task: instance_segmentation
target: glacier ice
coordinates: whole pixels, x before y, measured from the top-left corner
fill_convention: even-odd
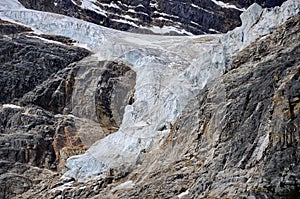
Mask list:
[[[2,10],[15,9],[25,9],[23,5],[16,0],[1,0],[0,3],[0,7]]]
[[[159,147],[159,142],[167,136],[172,125],[187,103],[192,98],[208,83],[224,73],[229,67],[233,56],[259,37],[271,32],[289,17],[299,13],[299,0],[288,0],[282,6],[271,9],[263,9],[257,4],[250,6],[247,11],[243,13],[241,17],[243,25],[225,34],[183,37],[173,36],[141,35],[113,30],[80,20],[56,14],[35,11],[17,7],[17,1],[14,0],[9,9],[0,3],[0,18],[16,21],[32,27],[38,33],[56,34],[69,37],[77,41],[79,46],[85,46],[94,52],[92,59],[103,61],[118,61],[129,65],[137,74],[134,103],[126,107],[121,127],[118,131],[94,143],[85,154],[71,157],[67,162],[68,171],[65,175],[71,176],[81,180],[86,180],[105,173],[107,169],[129,169],[135,165],[140,154],[148,151],[154,146]],[[73,93],[74,109],[73,115],[90,119],[89,116],[93,117],[94,106],[92,102],[84,104],[76,104],[76,99],[82,95],[90,96],[93,101],[93,94],[95,90],[97,81],[97,69],[92,69],[86,66],[80,67],[81,75],[77,77],[82,85],[78,87],[85,87],[84,82],[92,82],[87,91],[83,90]],[[90,114],[80,111],[81,106],[89,106],[85,108]],[[96,71],[90,75],[83,75],[90,70]]]

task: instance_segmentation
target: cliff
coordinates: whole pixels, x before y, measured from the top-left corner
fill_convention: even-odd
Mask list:
[[[299,18],[300,6],[298,0],[288,0],[279,7],[264,9],[255,3],[241,15],[242,25],[225,34],[183,37],[136,34],[109,29],[95,24],[61,15],[26,9],[16,1],[0,2],[1,34],[1,95],[0,122],[1,126],[0,153],[1,165],[0,180],[1,198],[297,198],[299,194],[299,156],[298,152],[299,132]],[[242,2],[235,1],[236,5],[243,6]],[[268,7],[270,1],[263,4]]]

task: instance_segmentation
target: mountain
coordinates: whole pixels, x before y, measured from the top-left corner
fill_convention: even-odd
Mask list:
[[[164,0],[149,0],[143,1],[137,0],[133,1],[123,0],[119,1],[115,0],[111,1],[101,0],[57,0],[53,1],[33,0],[19,0],[26,8],[49,12],[57,13],[85,20],[93,23],[120,30],[142,33],[152,33],[174,35],[183,34],[190,35],[194,34],[219,33],[225,33],[242,24],[241,23],[239,16],[244,9],[248,8],[252,3],[256,2],[265,7],[272,7],[281,5],[285,0],[269,1],[265,1],[261,0],[257,1],[237,1],[231,0],[222,2],[217,0],[194,1]]]
[[[243,24],[224,34],[216,34],[185,36],[168,36],[130,33],[112,29],[88,22],[86,11],[77,12],[79,19],[55,13],[27,9],[22,5],[48,7],[44,3],[3,0],[0,4],[0,61],[1,65],[0,124],[0,182],[1,198],[297,198],[299,194],[299,156],[298,152],[299,130],[299,16],[300,5],[298,0],[258,2],[265,7],[283,4],[279,7],[263,9],[260,5],[242,1],[207,1],[207,10],[212,4],[228,11],[248,8],[240,17]],[[90,1],[73,1],[76,9],[91,10],[96,9]],[[55,0],[54,5],[66,5]],[[118,6],[129,3],[118,1]],[[180,9],[187,5],[181,1]],[[179,32],[184,32],[183,27],[178,27]],[[71,4],[64,9],[73,9]]]

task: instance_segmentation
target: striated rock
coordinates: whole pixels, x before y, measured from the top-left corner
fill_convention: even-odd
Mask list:
[[[20,101],[22,105],[33,104],[37,105],[47,110],[57,114],[69,114],[71,111],[71,100],[75,78],[77,72],[79,68],[76,64],[72,64],[54,74],[41,84],[36,86],[33,90],[25,94]]]
[[[29,198],[23,195],[28,190],[32,190],[32,198],[36,194],[51,187],[55,181],[59,180],[59,175],[56,173],[46,169],[41,169],[37,167],[27,166],[29,165],[18,163],[14,163],[1,161],[0,164],[4,167],[8,167],[5,174],[0,174],[0,198]]]
[[[32,29],[28,27],[27,27],[17,24],[6,21],[0,19],[0,35],[17,34],[17,33],[26,32],[32,31]]]
[[[94,124],[79,118],[54,115],[36,106],[19,108],[3,107],[0,111],[0,125],[1,129],[0,146],[0,165],[2,165],[0,171],[0,189],[3,194],[0,198],[5,198],[21,194],[29,189],[33,189],[41,181],[45,182],[45,178],[37,182],[33,182],[35,178],[36,173],[28,174],[25,175],[22,168],[32,169],[34,167],[38,167],[55,171],[59,171],[63,170],[66,159],[71,156],[81,154],[97,140],[102,138],[101,129],[97,129]],[[10,174],[12,168],[15,173]],[[15,167],[16,164],[21,166]]]
[[[26,93],[30,91],[40,84],[53,74],[64,68],[73,62],[78,61],[89,54],[89,51],[80,48],[60,45],[51,43],[45,43],[38,39],[29,37],[24,35],[17,35],[12,37],[8,36],[4,37],[2,36],[0,40],[0,53],[1,51],[0,60],[1,67],[0,78],[0,88],[2,92],[0,94],[0,103],[7,103],[15,101]]]
[[[268,7],[268,8],[272,7],[279,6],[285,1],[283,0],[221,0],[225,3],[230,3],[236,5],[238,7],[246,7],[254,3],[257,3],[264,7]]]

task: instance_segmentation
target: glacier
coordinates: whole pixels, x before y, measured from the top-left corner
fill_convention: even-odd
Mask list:
[[[77,45],[87,48],[94,53],[89,59],[101,61],[115,61],[124,63],[132,68],[137,74],[135,90],[134,103],[126,107],[122,123],[119,130],[94,143],[85,154],[80,155],[69,158],[66,164],[68,170],[64,176],[73,177],[81,181],[85,181],[106,174],[111,169],[118,171],[130,171],[137,163],[142,154],[149,151],[154,147],[159,147],[161,142],[167,137],[175,121],[191,98],[198,94],[207,84],[230,69],[231,61],[236,54],[258,38],[268,34],[290,17],[299,13],[300,7],[298,0],[288,0],[282,6],[269,9],[262,9],[257,3],[250,6],[241,16],[243,25],[225,34],[194,36],[164,36],[135,34],[114,30],[80,20],[56,14],[24,9],[17,0],[3,0],[0,4],[0,18],[30,26],[37,33],[54,34],[69,37],[77,41]],[[91,85],[86,85],[90,93],[95,93],[97,81],[92,81]],[[91,112],[93,111],[93,95],[89,94],[90,98],[86,100]],[[81,75],[82,82],[87,78],[99,78],[96,72],[89,76]],[[74,100],[74,110],[73,114],[77,117],[88,117],[75,111],[76,100]],[[80,98],[81,93],[73,93],[72,98]],[[82,74],[91,68],[81,67]],[[94,118],[85,118],[92,120]]]

